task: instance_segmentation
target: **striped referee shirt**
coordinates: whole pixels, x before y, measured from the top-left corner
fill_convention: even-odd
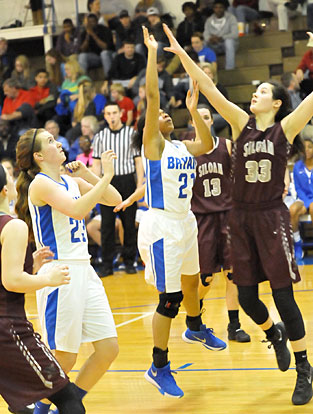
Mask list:
[[[132,127],[124,125],[120,130],[114,131],[107,127],[97,133],[94,138],[93,143],[93,158],[97,159],[101,159],[101,154],[110,149],[114,151],[117,156],[117,159],[113,160],[114,164],[115,176],[130,174],[135,173],[135,165],[134,158],[140,156],[140,152],[135,150],[131,146],[131,137],[134,132]]]

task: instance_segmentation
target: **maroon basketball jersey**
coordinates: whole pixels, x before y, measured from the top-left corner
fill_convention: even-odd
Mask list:
[[[284,188],[284,178],[288,155],[291,147],[282,129],[280,121],[263,131],[256,129],[256,122],[255,118],[251,116],[246,126],[245,126],[237,140],[233,145],[232,154],[232,167],[233,181],[232,194],[234,202],[250,205],[282,200],[282,195]]]
[[[1,251],[2,247],[0,242],[0,317],[26,317],[24,307],[24,294],[11,292],[7,291],[2,284],[1,271]],[[25,261],[24,270],[31,274],[33,262],[31,250],[28,245]],[[0,215],[0,235],[3,228],[9,221],[14,219],[8,215]],[[20,252],[16,252],[16,254],[21,254]]]
[[[230,181],[231,163],[231,158],[228,152],[225,139],[216,137],[215,140],[215,148],[208,154],[204,154],[196,158],[197,163],[196,172],[196,178],[193,189],[193,195],[191,203],[191,208],[194,213],[201,214],[205,214],[229,210],[231,207],[231,198],[230,189],[231,185]]]

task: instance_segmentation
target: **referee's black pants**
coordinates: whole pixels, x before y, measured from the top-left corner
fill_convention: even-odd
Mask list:
[[[102,255],[102,264],[104,268],[112,269],[115,250],[115,223],[116,213],[113,212],[113,208],[108,206],[100,205],[101,211],[101,233]],[[137,233],[135,223],[135,219],[137,207],[136,202],[133,205],[118,213],[123,225],[124,233],[124,244],[122,247],[122,254],[125,265],[133,265],[137,251]],[[121,195],[123,200],[129,197],[136,189],[134,174],[128,174],[126,175],[114,176],[111,183],[119,192]]]

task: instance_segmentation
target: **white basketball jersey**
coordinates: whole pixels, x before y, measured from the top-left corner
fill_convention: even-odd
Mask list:
[[[187,149],[184,143],[176,140],[172,142],[165,140],[165,146],[160,160],[150,160],[144,157],[144,151],[142,151],[142,155],[146,177],[146,187],[145,200],[149,207],[177,213],[185,213],[189,211],[192,194],[192,189],[196,175],[196,162],[194,158]]]
[[[77,220],[67,216],[48,205],[40,206],[34,206],[28,196],[28,203],[32,221],[34,235],[37,248],[45,246],[49,246],[54,255],[54,260],[75,259],[89,259],[87,235],[85,225],[85,220]],[[75,180],[68,176],[60,176],[64,184],[58,183],[60,190],[69,193],[73,199],[77,199],[81,197],[78,185]],[[44,175],[50,179],[46,174],[38,173]]]

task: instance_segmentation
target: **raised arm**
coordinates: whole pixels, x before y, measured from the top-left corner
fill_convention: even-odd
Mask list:
[[[68,193],[59,190],[59,184],[43,176],[37,177],[32,183],[30,187],[30,197],[32,202],[36,205],[43,205],[47,204],[69,217],[79,220],[83,219],[92,209],[97,203],[102,202],[102,197],[108,189],[111,180],[114,174],[113,160],[116,156],[113,151],[110,150],[103,153],[101,159],[103,170],[103,176],[97,183],[97,184],[81,197],[77,199],[73,199]]]
[[[310,120],[313,115],[313,92],[311,92],[301,103],[296,109],[284,118],[281,122],[282,128],[285,134],[288,141],[292,144],[296,135],[301,131]]]
[[[160,99],[157,68],[156,64],[157,62],[157,50],[158,44],[152,35],[149,35],[148,28],[143,27],[144,42],[148,50],[148,57],[146,73],[146,97],[147,101],[146,118],[143,136],[144,153],[146,158],[153,160],[157,160],[161,159],[162,154],[165,143],[164,144],[164,139],[160,133],[159,128],[159,119]]]
[[[249,118],[248,114],[239,107],[225,98],[216,87],[213,82],[193,60],[188,55],[184,49],[179,44],[170,30],[164,23],[163,26],[164,30],[170,42],[170,46],[163,49],[178,55],[186,71],[192,79],[198,82],[200,90],[206,97],[219,114],[231,125],[235,136],[238,136],[241,131],[247,123]]]
[[[199,94],[199,88],[197,82],[193,82],[193,91],[188,90],[186,101],[186,105],[192,117],[193,121],[195,127],[196,135],[195,141],[183,140],[188,150],[192,155],[197,156],[201,155],[209,151],[213,148],[213,142],[211,132],[203,120],[200,114],[197,109],[198,100]]]

